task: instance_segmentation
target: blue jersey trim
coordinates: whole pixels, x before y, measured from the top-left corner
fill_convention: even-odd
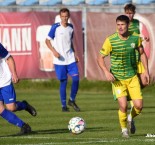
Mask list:
[[[68,22],[68,26],[70,26],[73,30],[73,25],[69,23]],[[73,31],[71,39],[72,38],[73,39],[74,32]]]
[[[48,36],[52,38],[53,40],[55,36],[56,27],[57,29],[60,25],[60,23],[57,23],[53,24],[48,34]]]
[[[53,24],[48,34],[49,37],[53,39],[54,39],[56,30],[60,25],[61,27],[61,25],[58,21],[58,23]],[[68,22],[68,26],[72,28],[73,30],[73,25],[69,23]],[[72,37],[73,39],[73,35],[72,33]]]
[[[0,58],[4,58],[8,55],[8,51],[4,48],[2,44],[0,42]]]

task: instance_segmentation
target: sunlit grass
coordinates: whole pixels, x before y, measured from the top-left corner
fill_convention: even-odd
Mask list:
[[[110,145],[127,145],[131,144],[136,145],[154,145],[155,138],[147,138],[145,137],[147,133],[155,134],[154,126],[155,118],[155,98],[153,89],[155,88],[154,85],[148,87],[143,90],[144,102],[144,108],[142,114],[135,119],[136,123],[137,131],[135,135],[131,135],[130,139],[123,139],[121,136],[121,131],[119,126],[117,113],[118,107],[117,102],[113,100],[110,83],[105,82],[89,81],[85,80],[80,82],[80,87],[79,92],[77,96],[77,104],[81,107],[81,112],[75,112],[71,107],[69,112],[62,112],[61,109],[59,94],[59,82],[55,80],[51,80],[49,81],[22,81],[17,86],[16,84],[17,100],[23,100],[25,99],[37,109],[38,113],[37,117],[33,117],[25,111],[16,112],[17,115],[31,126],[33,131],[31,135],[17,136],[13,136],[20,131],[20,129],[8,123],[4,119],[0,118],[0,144],[5,145],[18,145],[22,144],[31,145],[75,145],[88,144],[95,145],[99,144]],[[82,117],[85,121],[87,125],[85,132],[79,135],[72,135],[67,128],[68,122],[73,116],[78,116]],[[69,82],[67,93],[69,96],[69,88],[71,82]]]

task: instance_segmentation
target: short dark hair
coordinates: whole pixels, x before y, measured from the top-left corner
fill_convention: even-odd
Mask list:
[[[62,13],[67,12],[70,17],[70,12],[68,8],[62,8],[61,10],[60,8],[59,15]]]
[[[119,21],[125,21],[128,25],[130,21],[128,16],[124,15],[121,15],[116,18],[116,22]]]
[[[136,6],[132,4],[126,4],[124,8],[124,11],[131,10],[129,11],[135,12],[136,8]]]

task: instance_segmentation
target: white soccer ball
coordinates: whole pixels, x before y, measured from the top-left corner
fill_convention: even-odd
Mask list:
[[[85,119],[83,119],[80,117],[74,117],[70,119],[68,126],[69,131],[74,134],[79,134],[83,132],[84,132],[85,128],[86,128],[86,124],[84,120]]]

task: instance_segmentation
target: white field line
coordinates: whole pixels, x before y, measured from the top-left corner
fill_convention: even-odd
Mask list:
[[[136,138],[132,139],[132,138],[127,139],[113,138],[109,139],[105,138],[65,138],[65,140],[73,140],[71,141],[78,140],[84,140],[82,141],[78,141],[74,142],[74,144],[78,144],[78,145],[82,144],[86,144],[101,143],[108,143],[123,142],[129,141],[132,142],[130,141],[136,142],[134,141],[143,142],[141,141],[146,142],[155,142],[155,138],[148,138],[143,140],[141,139],[134,139]],[[0,137],[1,143],[3,140],[4,139],[45,139],[47,142],[47,139],[56,139],[61,140],[61,138],[53,137],[48,137],[42,136],[38,137],[32,136],[27,136],[23,137]],[[44,143],[42,140],[42,143],[30,144],[27,143],[26,145],[65,145],[71,143],[71,142],[64,141],[62,142],[51,142],[51,141],[48,143]],[[9,145],[23,145],[21,144],[6,144]],[[62,139],[64,140],[63,137]]]

